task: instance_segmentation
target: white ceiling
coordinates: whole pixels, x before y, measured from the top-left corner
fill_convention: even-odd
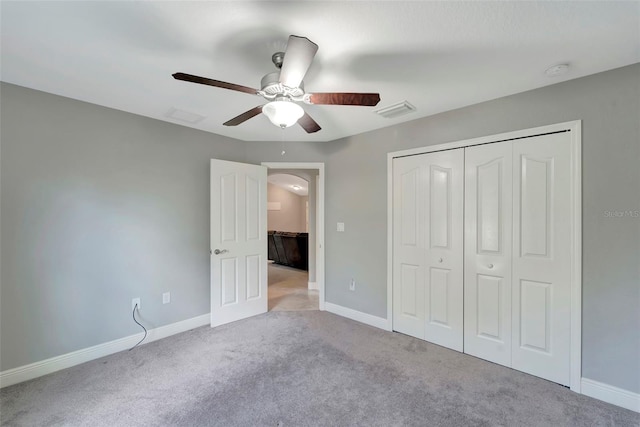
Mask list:
[[[640,62],[640,1],[575,2],[571,1],[507,2],[474,1],[470,2],[378,2],[374,1],[284,2],[247,1],[223,2],[107,2],[85,1],[51,2],[1,2],[2,51],[0,77],[3,81],[244,140],[327,141],[630,64]],[[323,129],[309,136],[298,126],[280,131],[262,114],[237,127],[224,127],[221,123],[264,102],[259,96],[173,80],[171,73],[183,72],[258,88],[262,75],[276,70],[270,60],[272,53],[285,49],[288,34],[304,35],[319,45],[319,51],[304,81],[307,92],[347,91],[354,92],[379,92],[382,99],[378,107],[304,105]],[[372,111],[405,100],[417,107],[417,111],[395,119],[380,118]],[[543,73],[546,67],[565,62],[572,65],[567,75],[550,78]],[[205,117],[193,124],[166,116],[175,109]]]
[[[308,196],[308,182],[304,179],[294,175],[288,174],[277,173],[268,175],[268,182],[286,190],[300,196]]]

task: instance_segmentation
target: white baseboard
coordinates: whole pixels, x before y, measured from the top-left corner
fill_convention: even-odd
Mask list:
[[[334,314],[354,320],[371,326],[390,331],[391,329],[388,320],[380,317],[375,316],[365,313],[328,302],[325,302],[325,310]]]
[[[317,282],[308,282],[308,289],[311,290],[319,290],[319,286],[318,286]]]
[[[640,412],[640,394],[635,393],[583,377],[581,380],[581,393],[587,396],[595,398],[633,411]]]
[[[76,351],[19,367],[0,372],[0,388],[8,386],[32,379],[64,369],[131,348],[143,337],[144,333],[140,333]],[[164,338],[202,326],[210,324],[210,313],[149,330],[147,337],[142,344],[144,344]]]

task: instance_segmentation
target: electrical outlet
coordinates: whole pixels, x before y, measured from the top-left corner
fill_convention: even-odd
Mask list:
[[[167,292],[162,294],[162,302],[163,304],[167,304],[170,303],[170,292]]]
[[[351,291],[355,291],[356,283],[354,279],[351,279],[349,286],[349,290]]]
[[[131,307],[132,311],[136,308],[136,304],[137,306],[138,311],[139,311],[141,307],[140,298],[134,298],[133,300],[132,298],[132,303]]]

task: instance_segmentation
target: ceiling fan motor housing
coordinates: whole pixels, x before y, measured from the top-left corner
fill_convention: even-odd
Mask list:
[[[302,81],[298,88],[290,88],[286,87],[280,83],[280,72],[278,71],[276,72],[270,73],[264,76],[261,81],[261,90],[269,95],[287,95],[293,97],[299,97],[304,95],[304,85]]]

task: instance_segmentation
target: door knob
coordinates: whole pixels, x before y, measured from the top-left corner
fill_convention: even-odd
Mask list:
[[[491,269],[495,266],[492,264],[488,264],[488,268]]]
[[[443,258],[439,258],[438,261],[440,263],[444,262],[443,261]]]
[[[226,253],[229,251],[225,249],[221,250],[219,249],[215,249],[214,252],[215,255],[224,254],[222,253]]]

